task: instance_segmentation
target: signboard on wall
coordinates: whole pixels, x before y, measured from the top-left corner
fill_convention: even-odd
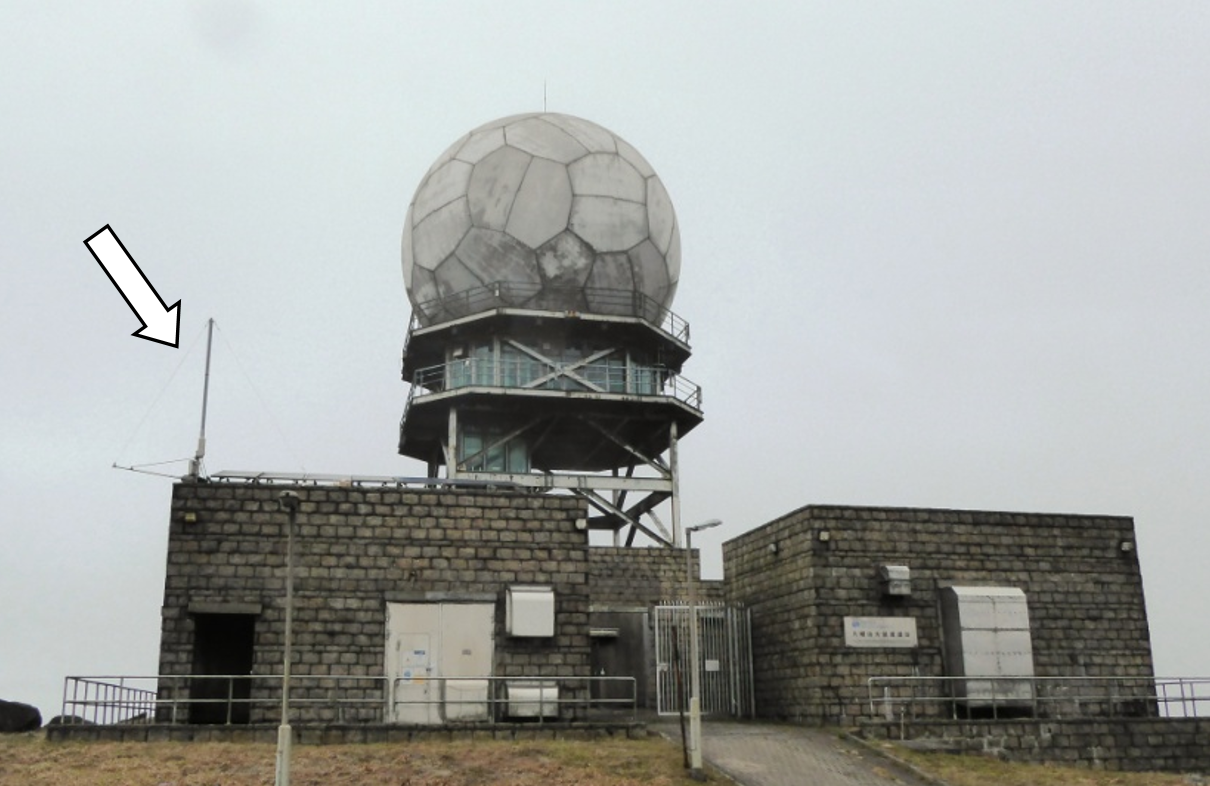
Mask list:
[[[845,645],[851,647],[874,648],[909,648],[918,646],[916,619],[911,617],[844,617]]]

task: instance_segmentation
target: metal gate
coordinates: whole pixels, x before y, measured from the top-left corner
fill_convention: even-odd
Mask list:
[[[701,690],[701,706],[703,714],[736,717],[754,717],[755,713],[750,625],[750,612],[746,608],[707,603],[696,606],[699,636],[699,674]],[[654,608],[657,709],[660,715],[674,714],[688,707],[688,698],[691,687],[689,614],[687,605],[661,605]]]

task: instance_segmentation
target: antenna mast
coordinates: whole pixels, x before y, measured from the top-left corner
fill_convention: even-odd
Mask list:
[[[189,469],[189,477],[199,477],[201,465],[205,454],[205,435],[210,374],[211,353],[214,319],[210,318],[207,324],[207,341],[200,431],[195,456],[190,462]]]

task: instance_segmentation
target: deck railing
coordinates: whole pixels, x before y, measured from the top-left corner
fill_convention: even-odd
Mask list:
[[[466,358],[419,369],[414,373],[405,416],[413,398],[460,388],[477,387],[525,390],[556,390],[568,392],[625,395],[644,397],[671,397],[700,411],[702,404],[701,386],[661,365],[605,367],[598,368],[591,366],[576,369],[574,373],[598,388],[588,387],[571,376],[544,368],[539,369],[534,361],[479,358]]]
[[[688,343],[690,336],[689,323],[647,295],[633,290],[595,287],[563,287],[502,281],[472,287],[462,291],[424,301],[416,305],[409,335],[422,322],[426,325],[447,321],[499,308],[509,308],[632,317],[642,319],[679,341]],[[566,304],[574,304],[575,308],[568,308]]]

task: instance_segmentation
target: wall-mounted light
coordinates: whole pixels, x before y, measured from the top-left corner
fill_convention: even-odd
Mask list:
[[[193,524],[197,523],[197,513],[193,511],[188,511],[184,513],[184,522],[189,524]]]
[[[830,531],[826,529],[818,530],[817,538],[819,542],[823,542],[825,543],[831,541],[831,536]]]
[[[768,544],[767,548],[770,554],[775,556],[779,553],[780,549],[778,542],[772,542]]]
[[[1119,544],[1119,549],[1122,553],[1126,554],[1132,552],[1134,549],[1134,543],[1130,540],[1122,540]]]
[[[877,573],[883,595],[896,597],[911,595],[911,573],[909,565],[878,565]]]

